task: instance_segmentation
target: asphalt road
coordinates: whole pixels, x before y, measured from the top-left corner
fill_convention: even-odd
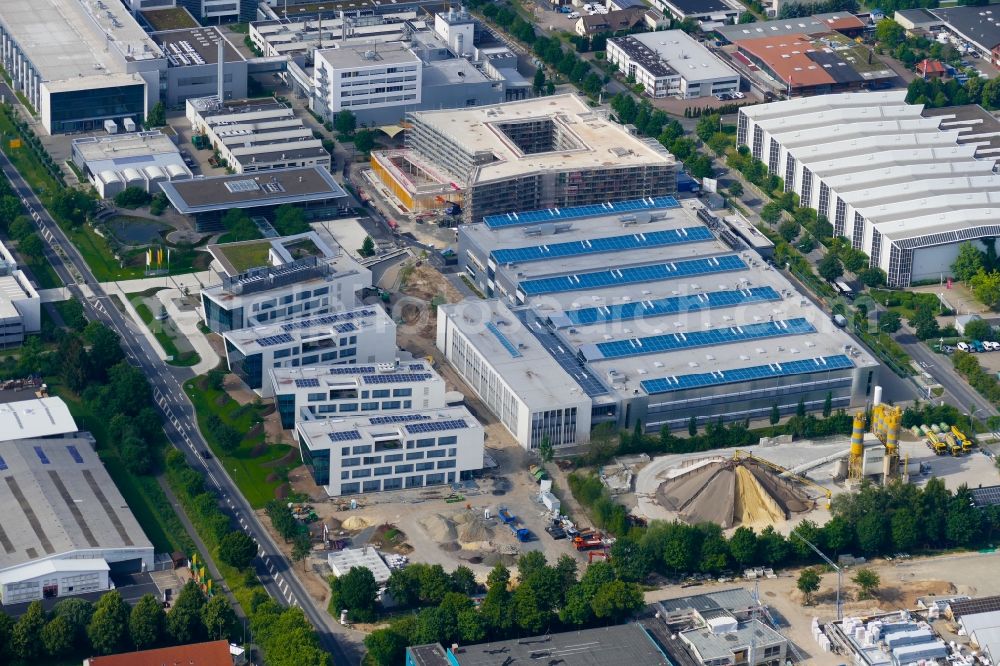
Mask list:
[[[71,293],[83,306],[88,319],[103,322],[119,335],[127,360],[144,372],[150,382],[156,404],[164,418],[164,430],[171,444],[183,453],[193,468],[203,472],[222,500],[221,505],[237,524],[257,541],[259,548],[255,569],[268,593],[284,605],[299,606],[317,631],[323,647],[332,654],[337,664],[352,663],[333,634],[334,623],[324,608],[317,607],[297,578],[291,564],[280,551],[217,458],[205,460],[197,452],[209,449],[198,429],[193,407],[182,390],[181,382],[190,376],[190,371],[171,367],[161,361],[132,321],[121,314],[100,286],[84,260],[7,158],[0,153],[0,166],[38,227],[40,234],[48,246],[46,252],[57,274]],[[81,285],[87,285],[92,295],[88,298]],[[3,92],[10,94],[4,85]]]

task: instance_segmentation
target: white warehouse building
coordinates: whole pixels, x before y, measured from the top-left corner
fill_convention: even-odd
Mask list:
[[[296,422],[328,418],[344,418],[351,414],[374,412],[382,414],[394,412],[443,408],[446,404],[445,383],[428,361],[420,360],[369,365],[327,365],[270,369],[271,381],[274,388],[275,402],[284,429],[293,429]]]
[[[41,299],[35,287],[24,272],[19,269],[13,255],[0,241],[0,348],[12,347],[22,344],[27,334],[39,332],[41,328]]]
[[[741,108],[738,121],[738,143],[749,147],[754,157],[766,163],[769,173],[783,177],[786,191],[796,191],[803,206],[812,207],[831,221],[836,235],[848,238],[854,247],[869,254],[872,266],[884,269],[891,287],[900,287],[949,275],[961,243],[1000,236],[1000,175],[994,173],[995,158],[977,159],[977,140],[963,135],[946,114],[924,117],[922,105],[905,104],[906,90],[818,96]],[[985,135],[981,142],[988,145],[993,137]]]
[[[109,574],[117,572],[129,573],[152,569],[154,548],[130,511],[92,447],[92,439],[77,437],[57,439],[28,439],[0,442],[0,506],[4,506],[4,518],[0,523],[0,602],[4,605],[113,589]]]
[[[654,98],[675,96],[686,99],[739,91],[740,75],[717,57],[703,45],[682,30],[669,30],[610,38],[607,43],[607,59],[627,76],[633,77],[636,83],[643,85],[645,93]]]
[[[483,467],[484,441],[484,428],[464,406],[386,415],[360,415],[348,418],[299,422],[296,428],[302,459],[317,485],[323,486],[329,495],[334,496],[456,483]]]

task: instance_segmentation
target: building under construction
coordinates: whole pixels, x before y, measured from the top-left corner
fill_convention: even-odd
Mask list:
[[[709,459],[677,473],[662,484],[657,491],[657,500],[664,507],[677,513],[682,520],[694,524],[710,521],[728,529],[738,524],[760,528],[784,521],[815,508],[815,501],[801,483],[780,474],[779,468],[751,455],[738,455],[730,459]]]

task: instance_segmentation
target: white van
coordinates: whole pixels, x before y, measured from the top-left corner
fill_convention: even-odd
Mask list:
[[[1000,342],[992,341],[983,341],[982,344],[985,350],[990,351],[995,351],[1000,350]]]
[[[967,343],[963,341],[959,341],[956,346],[960,350],[966,352],[974,352],[973,348]]]

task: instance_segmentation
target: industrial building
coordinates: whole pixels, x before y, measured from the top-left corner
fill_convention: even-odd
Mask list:
[[[153,130],[134,133],[84,137],[72,139],[72,158],[77,167],[86,175],[101,197],[110,199],[128,187],[136,187],[151,193],[159,192],[162,182],[189,179],[192,175],[173,141],[159,130]]]
[[[680,29],[610,38],[607,43],[607,59],[623,73],[642,85],[646,94],[655,98],[675,95],[685,99],[739,91],[740,85],[740,76],[699,42]]]
[[[322,144],[294,113],[292,108],[273,99],[222,102],[215,96],[186,100],[186,117],[191,121],[193,133],[202,134],[210,145],[234,172],[241,174],[298,167],[321,167],[328,172],[332,158]]]
[[[302,459],[316,484],[324,487],[329,495],[336,496],[457,483],[484,466],[484,428],[465,406],[430,410],[418,410],[400,414],[348,416],[341,418],[297,422],[296,433]]]
[[[921,8],[895,10],[893,16],[893,20],[909,32],[920,31],[927,31],[938,28],[942,25],[942,20],[930,13],[927,9]]]
[[[392,363],[398,354],[395,344],[396,324],[380,306],[368,306],[312,317],[305,317],[286,322],[223,332],[228,369],[234,373],[249,387],[264,397],[272,397],[274,390],[269,369],[283,367],[301,367],[332,363],[355,364]]]
[[[235,22],[249,22],[257,19],[258,0],[171,0],[177,6],[186,8],[191,14],[195,18],[204,25]]]
[[[212,641],[145,650],[133,651],[117,654],[91,657],[83,661],[83,666],[164,666],[168,664],[194,666],[231,666],[242,663],[233,658],[243,653],[243,648],[232,645],[225,639]]]
[[[327,365],[274,368],[269,370],[275,395],[275,404],[284,429],[293,429],[296,422],[330,418],[342,418],[350,414],[370,412],[387,413],[444,408],[446,404],[445,382],[426,360],[369,365]]]
[[[201,289],[202,314],[207,327],[217,333],[260,325],[278,323],[305,316],[323,315],[353,307],[361,291],[372,286],[371,271],[359,264],[330,238],[324,239],[315,230],[291,236],[209,246],[208,250],[214,256],[213,268],[222,281]],[[248,255],[257,254],[260,260],[234,265],[233,259],[241,260]]]
[[[368,569],[372,574],[377,585],[384,587],[391,575],[391,571],[378,551],[373,546],[365,546],[361,548],[347,548],[329,553],[327,557],[327,561],[335,577],[341,577],[347,574],[353,568],[358,567]]]
[[[1000,10],[986,6],[960,6],[927,10],[938,19],[941,26],[945,30],[964,42],[982,57],[995,66],[1000,66]]]
[[[172,30],[152,33],[151,37],[160,47],[169,62],[160,85],[166,91],[162,100],[168,108],[183,106],[186,100],[217,94],[219,87],[219,72],[222,72],[223,94],[226,99],[242,99],[246,97],[248,77],[246,60],[226,38],[218,27]]]
[[[439,209],[445,200],[462,204],[466,222],[477,221],[488,215],[548,208],[553,209],[647,196],[661,196],[675,192],[678,163],[656,140],[635,136],[577,95],[567,94],[496,105],[457,110],[415,112],[407,115],[412,128],[406,133],[406,150],[373,151],[371,159],[373,172],[407,211]]]
[[[197,231],[214,231],[222,229],[221,219],[227,211],[236,208],[241,209],[251,216],[273,217],[273,211],[281,205],[291,204],[302,210],[309,219],[337,217],[347,201],[347,195],[326,168],[314,166],[271,170],[256,176],[239,174],[161,183],[161,188],[171,205],[181,214],[193,216]]]
[[[895,613],[885,614],[865,618],[845,617],[842,621],[825,625],[825,634],[820,637],[821,646],[831,642],[843,648],[843,652],[854,658],[855,663],[867,666],[902,666],[920,663],[940,663],[952,654],[948,644],[938,636],[926,621],[904,610]]]
[[[766,163],[769,173],[783,177],[785,189],[797,193],[803,206],[812,207],[831,221],[836,235],[845,237],[871,257],[871,265],[885,270],[891,287],[905,287],[915,282],[949,275],[960,244],[997,236],[996,220],[1000,198],[1000,176],[994,173],[996,154],[977,159],[978,143],[992,144],[992,137],[960,144],[963,132],[952,127],[947,116],[924,117],[922,106],[905,104],[905,90],[833,95],[766,104],[739,110],[737,142],[750,148],[754,157]]]
[[[0,506],[4,506],[4,519],[0,525],[0,603],[5,605],[112,589],[111,572],[135,572],[152,569],[154,550],[92,447],[92,438],[32,438],[0,443]],[[12,430],[2,428],[5,437]]]
[[[0,240],[0,349],[21,345],[28,334],[40,332],[41,326],[40,297],[35,287],[24,272],[20,270],[13,255]]]
[[[643,625],[633,623],[584,630],[545,634],[540,636],[470,645],[444,647],[440,643],[407,647],[405,666],[494,666],[505,661],[509,664],[548,663],[553,662],[566,666],[668,666],[672,664]]]
[[[794,413],[800,399],[810,411],[820,409],[829,392],[835,407],[863,404],[872,386],[878,364],[735,235],[726,224],[691,199],[682,206],[670,197],[566,209],[553,209],[487,217],[483,223],[459,228],[459,267],[491,300],[439,306],[437,345],[462,378],[525,448],[535,448],[546,435],[555,446],[585,442],[592,426],[605,422],[628,430],[640,422],[646,432],[684,428],[693,414],[701,422],[766,418],[775,404],[782,414]]]
[[[77,436],[79,431],[77,425],[64,401],[60,398],[46,397],[0,404],[0,432],[5,442],[19,440],[41,438],[56,438],[66,436]]]
[[[38,114],[43,127],[49,134],[113,129],[127,120],[137,124],[144,120],[150,107],[159,99],[160,74],[167,69],[167,61],[158,45],[141,29],[126,7],[117,2],[69,0],[34,0],[30,2],[0,2],[0,54],[3,66],[12,79],[12,88],[22,93]]]
[[[651,0],[654,6],[678,21],[692,20],[698,23],[704,31],[709,31],[720,25],[735,24],[742,13],[746,11],[745,7],[735,0]]]

